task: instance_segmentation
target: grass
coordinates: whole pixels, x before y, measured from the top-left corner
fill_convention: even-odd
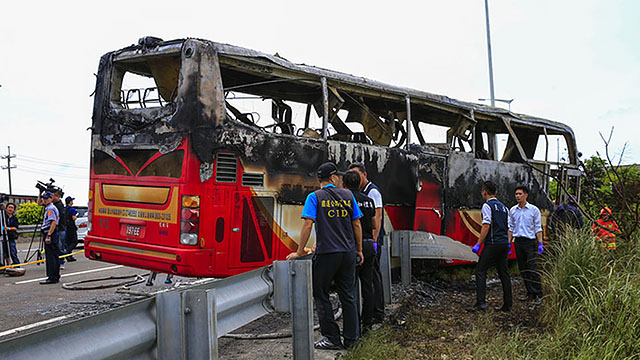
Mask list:
[[[463,311],[454,312],[446,307],[462,300],[454,299],[440,308],[427,308],[406,305],[411,301],[399,305],[405,310],[402,324],[396,319],[380,330],[370,332],[356,348],[346,355],[344,359],[522,359],[640,359],[640,240],[618,241],[618,251],[602,250],[589,232],[569,230],[552,244],[542,260],[544,300],[542,308],[536,313],[528,311],[510,314],[511,318],[501,318],[494,313],[468,315]],[[464,279],[470,277],[470,269],[454,270],[453,278]],[[533,321],[518,321],[519,317],[528,315]],[[513,322],[513,327],[504,325]]]
[[[490,342],[479,347],[475,354],[475,358],[486,359],[519,358],[544,359],[640,359],[640,247],[636,240],[627,241],[616,251],[603,250],[588,232],[568,230],[559,240],[553,243],[549,256],[544,258],[543,287],[547,295],[540,319],[546,331],[541,334],[523,339],[518,333],[502,333]]]

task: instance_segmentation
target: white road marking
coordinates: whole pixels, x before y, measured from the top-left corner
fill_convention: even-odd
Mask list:
[[[30,329],[51,323],[58,321],[60,321],[70,317],[70,315],[66,315],[62,316],[46,320],[16,328],[5,331],[0,333],[0,337],[4,337],[5,336],[14,334]]]
[[[114,265],[116,266],[111,266],[107,267],[94,269],[83,271],[72,273],[66,273],[61,275],[61,278],[65,277],[90,273],[101,271],[114,269],[119,268],[124,266],[122,265]],[[45,280],[47,279],[45,276],[44,278],[40,278],[27,280],[18,282],[13,283],[15,284],[23,284],[28,283]]]

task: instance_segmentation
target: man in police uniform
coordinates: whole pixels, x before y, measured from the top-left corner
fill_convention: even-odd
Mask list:
[[[301,217],[304,221],[301,232],[297,251],[288,255],[286,259],[293,259],[305,255],[305,250],[314,222],[316,226],[316,249],[313,262],[313,294],[323,339],[314,344],[316,349],[339,349],[343,347],[339,327],[334,319],[333,308],[329,296],[331,281],[335,282],[343,311],[343,325],[344,346],[350,346],[356,342],[359,336],[358,315],[355,298],[355,272],[356,262],[362,263],[362,231],[359,219],[362,215],[353,195],[349,190],[336,187],[340,180],[336,165],[330,161],[318,167],[318,176],[321,188],[307,196]]]
[[[496,265],[503,290],[503,306],[495,309],[501,311],[510,311],[512,306],[512,289],[510,279],[508,272],[508,254],[510,246],[508,239],[508,208],[496,198],[497,188],[493,182],[485,181],[482,188],[482,197],[486,201],[483,205],[481,210],[482,216],[482,228],[477,242],[472,249],[473,253],[478,253],[482,244],[484,243],[484,247],[481,253],[476,269],[476,280],[477,294],[476,304],[469,310],[474,311],[478,310],[482,311],[486,311],[486,282],[487,272],[490,267]]]
[[[54,284],[59,282],[60,276],[60,269],[59,258],[60,254],[59,245],[58,233],[56,230],[59,219],[59,214],[57,208],[52,204],[53,196],[51,192],[46,191],[42,196],[42,201],[38,198],[38,203],[43,203],[45,207],[45,211],[43,219],[42,228],[43,240],[45,244],[46,266],[47,279],[39,283],[41,284]]]

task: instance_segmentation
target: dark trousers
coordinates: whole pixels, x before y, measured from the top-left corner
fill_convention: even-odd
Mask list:
[[[540,275],[538,269],[538,241],[535,239],[530,239],[522,237],[516,237],[515,242],[515,248],[519,270],[524,281],[527,293],[530,297],[538,297],[542,296]]]
[[[373,281],[375,302],[374,307],[374,318],[376,322],[382,322],[384,319],[384,308],[385,310],[384,296],[382,279],[382,275],[380,269],[380,261],[382,249],[382,244],[378,241],[378,249],[376,255],[375,262],[373,265]]]
[[[329,296],[331,283],[334,282],[343,310],[343,327],[344,345],[348,346],[357,341],[359,334],[358,314],[355,296],[356,257],[355,252],[337,252],[339,253],[315,254],[313,262],[313,294],[319,321],[321,334],[335,344],[342,344],[339,327],[334,319],[333,308]]]
[[[376,261],[376,252],[374,248],[372,240],[363,240],[363,250],[364,260],[363,264],[357,267],[357,273],[360,280],[362,299],[362,307],[361,320],[363,328],[370,329],[372,325],[375,305],[374,285],[374,265]]]
[[[57,232],[51,235],[50,244],[44,243],[46,263],[46,268],[47,278],[51,281],[58,282],[60,278],[60,267],[59,258],[60,254],[59,245],[59,236]],[[46,241],[46,233],[42,235],[45,237],[42,241]]]
[[[66,254],[66,231],[57,231],[58,237],[58,247],[59,255],[63,255]],[[59,258],[59,265],[63,265],[66,261],[65,258]]]
[[[476,305],[481,305],[486,303],[486,284],[487,272],[490,267],[496,266],[499,277],[501,281],[503,293],[503,307],[508,308],[512,307],[512,289],[510,279],[508,272],[508,257],[509,244],[485,244],[476,267],[476,278],[477,296]]]
[[[68,254],[73,252],[78,243],[77,233],[77,229],[74,227],[70,227],[72,228],[67,229],[66,236],[66,249]]]

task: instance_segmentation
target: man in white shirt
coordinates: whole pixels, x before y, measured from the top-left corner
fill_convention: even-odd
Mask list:
[[[515,191],[515,197],[518,204],[510,208],[508,222],[508,232],[509,242],[515,241],[515,247],[519,270],[524,280],[527,293],[525,296],[518,299],[522,301],[535,300],[536,305],[540,305],[542,295],[540,275],[537,267],[538,257],[544,251],[542,235],[541,216],[540,210],[535,206],[527,202],[529,190],[525,185],[519,185]]]

